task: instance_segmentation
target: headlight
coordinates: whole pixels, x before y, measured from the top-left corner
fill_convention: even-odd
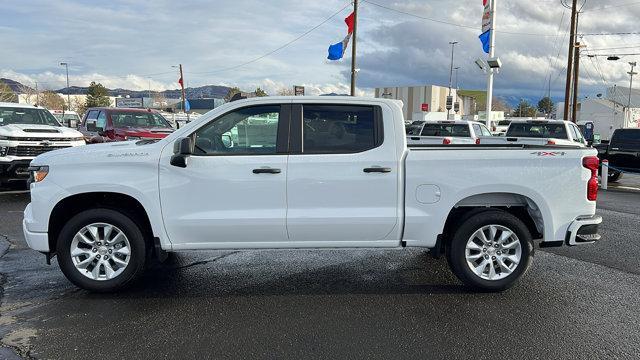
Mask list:
[[[0,140],[8,140],[9,138],[10,137],[4,136],[0,136]]]
[[[3,157],[7,155],[7,153],[8,147],[0,146],[0,157]]]
[[[49,170],[49,166],[31,166],[27,169],[30,173],[30,181],[34,183],[36,183],[40,182],[44,180],[48,174]]]

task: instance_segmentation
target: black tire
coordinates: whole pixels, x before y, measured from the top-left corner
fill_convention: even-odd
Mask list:
[[[115,210],[100,208],[83,211],[76,215],[68,221],[61,231],[58,239],[56,248],[59,266],[67,279],[80,288],[95,292],[113,292],[124,288],[140,276],[144,269],[146,257],[146,243],[142,231],[129,217]],[[82,274],[75,266],[71,257],[71,245],[75,234],[84,227],[94,223],[107,223],[115,226],[123,232],[130,244],[130,259],[123,272],[114,278],[106,280],[97,280],[91,279]]]
[[[517,281],[527,270],[531,264],[533,253],[533,244],[531,235],[525,224],[519,219],[506,211],[495,209],[491,209],[474,214],[463,221],[455,231],[447,248],[447,259],[450,266],[455,275],[464,283],[473,288],[486,291],[500,291],[505,290],[514,285]],[[519,262],[509,275],[501,279],[495,280],[490,280],[484,279],[476,274],[467,263],[466,254],[466,250],[467,242],[475,232],[487,225],[499,225],[507,228],[516,235],[520,243],[521,257]]]
[[[622,173],[620,172],[610,170],[610,171],[608,174],[608,182],[612,182],[610,183],[616,182],[622,177]]]

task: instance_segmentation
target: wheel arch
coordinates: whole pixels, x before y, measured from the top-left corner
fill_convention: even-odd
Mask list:
[[[540,239],[544,237],[545,229],[550,224],[545,224],[544,208],[531,198],[525,195],[516,193],[500,192],[485,193],[470,195],[458,201],[450,211],[445,222],[441,238],[443,240],[441,246],[446,246],[456,228],[470,217],[481,212],[494,209],[499,209],[511,214],[521,220],[526,226],[531,234],[533,239]]]
[[[153,248],[153,241],[154,235],[149,216],[141,202],[137,199],[130,195],[114,192],[103,192],[87,192],[74,194],[62,199],[55,205],[50,214],[48,225],[48,239],[50,252],[54,254],[56,247],[58,237],[67,220],[85,210],[97,208],[105,208],[114,210],[122,213],[131,218],[140,228],[143,233],[145,240],[150,242],[150,248]]]

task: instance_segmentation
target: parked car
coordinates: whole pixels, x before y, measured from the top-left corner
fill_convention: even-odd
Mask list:
[[[128,108],[116,108],[106,107],[104,108],[91,108],[87,110],[80,126],[78,129],[85,137],[88,143],[97,143],[117,141],[137,140],[146,139],[162,139],[174,131],[170,123],[156,111],[148,109]]]
[[[595,145],[598,150],[600,160],[609,160],[608,179],[609,182],[616,182],[623,176],[621,170],[625,172],[640,173],[640,128],[627,129],[616,129],[613,133],[611,140],[608,144]]]
[[[225,249],[411,248],[430,249],[434,255],[445,254],[454,273],[467,285],[493,291],[506,289],[525,273],[532,261],[534,238],[542,247],[587,244],[598,240],[597,228],[602,219],[596,212],[598,158],[596,150],[579,146],[545,147],[528,146],[407,147],[401,103],[385,98],[319,97],[262,97],[230,102],[213,110],[157,142],[107,143],[79,150],[67,149],[39,156],[32,163],[33,179],[30,204],[24,209],[24,235],[29,246],[50,258],[55,255],[64,275],[77,286],[94,291],[115,291],[133,282],[153,257],[164,258],[169,251]]]
[[[482,137],[492,137],[491,133],[485,125],[481,123],[472,121],[429,121],[423,123],[419,130],[413,131],[418,135],[411,135],[407,137],[407,143],[411,145],[456,144],[479,144]]]
[[[560,120],[514,120],[510,123],[505,136],[495,137],[480,140],[484,144],[517,144],[540,145],[552,145],[587,146],[586,142],[579,128],[572,122]]]
[[[30,105],[0,102],[0,183],[16,180],[25,180],[29,178],[28,166],[32,159],[45,152],[62,148],[79,146],[85,144],[82,134],[75,130],[63,127],[50,112],[43,108]]]
[[[492,123],[492,134],[495,136],[504,136],[511,122],[511,120],[499,120],[497,121]]]
[[[60,123],[65,126],[72,128],[77,128],[81,121],[80,117],[77,113],[73,111],[63,110],[49,110]]]

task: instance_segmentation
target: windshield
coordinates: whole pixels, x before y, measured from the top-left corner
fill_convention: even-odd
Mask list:
[[[2,107],[0,110],[0,126],[12,124],[24,124],[43,125],[60,126],[60,124],[52,114],[44,109],[32,108]]]
[[[128,127],[137,127],[148,128],[159,127],[166,128],[171,127],[165,118],[156,113],[150,112],[116,112],[111,112],[111,117],[113,122],[113,126],[117,128]]]
[[[462,137],[471,137],[468,124],[425,124],[421,134],[423,136],[439,136]]]
[[[505,136],[512,137],[521,137],[544,138],[568,138],[564,124],[552,124],[548,123],[544,124],[530,123],[519,123],[515,124],[511,124]]]
[[[54,115],[57,120],[65,123],[69,120],[75,120],[79,122],[80,120],[79,116],[76,114],[63,114],[57,114],[55,115]]]

